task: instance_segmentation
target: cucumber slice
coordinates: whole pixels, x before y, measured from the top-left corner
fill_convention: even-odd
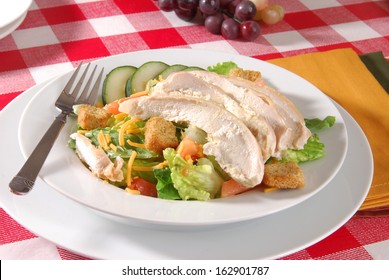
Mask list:
[[[126,97],[126,93],[125,89],[127,80],[136,72],[137,68],[133,66],[125,65],[127,66],[120,66],[115,68],[108,73],[105,78],[103,84],[102,100],[104,105],[112,102],[119,99]]]
[[[165,79],[172,73],[184,70],[184,69],[188,68],[187,66],[179,64],[174,64],[176,65],[172,65],[160,73],[157,78],[161,78],[163,80]]]
[[[152,79],[156,77],[163,71],[169,67],[169,65],[163,62],[159,61],[150,61],[145,63],[138,68],[133,75],[131,79],[131,94],[143,91],[145,90],[147,82]]]
[[[183,70],[186,71],[196,71],[200,70],[204,71],[206,70],[200,67],[194,66],[190,66],[185,69]]]

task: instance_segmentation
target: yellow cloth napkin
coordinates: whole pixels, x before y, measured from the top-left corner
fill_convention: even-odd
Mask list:
[[[268,61],[293,72],[309,81],[337,102],[351,114],[361,127],[366,135],[370,144],[373,153],[374,161],[374,174],[372,185],[365,201],[359,210],[373,209],[373,208],[389,206],[389,96],[366,67],[355,52],[351,49],[339,49],[325,52],[310,53],[287,58],[275,59]]]

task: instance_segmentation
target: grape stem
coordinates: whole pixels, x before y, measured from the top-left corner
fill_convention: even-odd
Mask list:
[[[224,9],[219,9],[219,13],[220,11],[221,13],[226,15],[234,20],[240,24],[242,23],[239,19],[235,18],[233,14],[231,14],[228,10]]]

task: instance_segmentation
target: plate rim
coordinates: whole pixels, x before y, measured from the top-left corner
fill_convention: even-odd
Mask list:
[[[25,17],[25,15],[32,4],[33,0],[24,0],[22,3],[14,1],[7,1],[8,5],[11,3],[11,5],[15,5],[12,7],[17,7],[16,10],[13,10],[14,14],[12,14],[6,13],[10,16],[6,18],[8,20],[1,20],[0,18],[0,28],[4,28],[8,26],[8,25],[15,24],[15,22],[19,19],[23,17],[24,20],[23,14]],[[2,7],[0,7],[0,8],[4,8]],[[22,4],[24,5],[19,5]]]
[[[213,226],[222,224],[235,223],[254,219],[275,213],[275,212],[282,211],[297,204],[314,195],[329,183],[340,169],[345,159],[347,151],[347,127],[344,127],[346,140],[345,148],[336,170],[333,175],[324,182],[321,187],[310,193],[308,196],[296,203],[289,204],[287,207],[279,208],[275,210],[266,212],[266,214],[247,215],[243,217],[230,218],[227,220],[220,219],[211,221],[200,221],[192,222],[194,221],[159,220],[141,217],[136,217],[110,211],[96,207],[85,202],[76,197],[71,196],[60,188],[56,186],[44,177],[42,179],[49,185],[67,197],[95,210],[108,217],[132,224],[136,224],[140,223],[146,226],[150,225],[159,226],[163,226],[168,225],[188,227],[209,226]],[[123,57],[140,55],[144,54],[149,55],[150,53],[153,55],[162,51],[177,53],[177,51],[195,53],[201,56],[209,55],[230,56],[234,60],[247,60],[265,64],[279,71],[284,72],[293,77],[293,79],[298,79],[308,84],[316,91],[320,93],[322,97],[326,98],[331,102],[332,100],[313,85],[305,79],[283,68],[265,61],[237,54],[226,53],[222,52],[205,50],[197,50],[176,48],[174,49],[166,49],[144,50],[129,53],[125,53],[102,58],[92,61],[97,65],[102,62],[114,59],[120,60]],[[51,81],[32,98],[26,108],[30,106],[39,95],[52,85],[56,83],[71,73],[74,70],[72,70],[58,76]],[[29,111],[25,110],[24,111],[19,124],[19,142],[22,153],[26,158],[26,152],[23,148],[22,126],[24,117],[24,115]],[[342,122],[344,125],[344,121],[342,118]],[[192,204],[197,203],[193,201]],[[341,113],[336,109],[339,114]],[[176,203],[175,201],[170,203]]]
[[[102,252],[93,248],[86,249],[74,248],[74,240],[69,244],[65,244],[67,240],[58,240],[58,235],[48,236],[48,233],[42,234],[45,228],[32,225],[23,220],[23,217],[19,215],[15,208],[19,203],[34,202],[36,198],[35,194],[31,194],[23,200],[14,199],[3,187],[0,191],[0,202],[2,202],[1,198],[5,198],[5,202],[1,203],[1,207],[13,218],[28,229],[33,232],[68,250],[87,257],[105,259],[104,255],[113,258],[117,257],[129,259],[131,257],[127,255],[124,256],[120,254],[118,256],[108,252]],[[371,184],[367,184],[369,185],[363,188],[358,188],[358,196],[356,201],[352,204],[351,209],[347,208],[346,212],[340,217],[329,226],[330,228],[313,238],[303,244],[296,245],[288,249],[281,252],[274,252],[269,255],[261,257],[260,259],[280,258],[298,251],[307,247],[321,240],[334,232],[350,219],[360,206],[367,194]],[[371,183],[373,174],[373,158],[371,149],[368,141],[362,130],[358,124],[347,111],[341,108],[346,113],[357,128],[364,142],[369,150],[368,152],[371,171],[369,182]],[[17,106],[19,100],[21,101],[30,97],[27,93],[32,93],[32,90],[39,85],[33,87],[11,101],[9,108],[4,108],[0,113],[1,118],[8,113],[8,109],[12,109],[10,107]],[[41,181],[38,182],[40,189],[37,191],[45,193],[50,192],[55,196],[58,195],[58,199],[66,201],[66,198],[63,197],[49,188]],[[326,190],[324,190],[310,199],[317,199],[321,196],[325,195]],[[266,218],[276,218],[283,214],[283,210],[282,212],[271,215]],[[97,219],[95,215],[89,213],[92,220]],[[298,205],[296,207],[292,207],[292,209],[297,209],[302,207]],[[46,220],[47,216],[42,216],[41,219]],[[10,141],[14,146],[17,141]],[[0,180],[3,180],[5,176],[0,176]],[[17,138],[17,132],[15,132],[15,138]],[[352,137],[350,141],[356,141]],[[136,255],[131,258],[137,259]],[[347,196],[351,194],[346,191]],[[80,208],[83,212],[86,209]],[[302,215],[307,211],[303,210]],[[153,255],[151,259],[156,259]],[[336,175],[340,176],[341,172]],[[77,203],[73,205],[77,207]],[[27,216],[29,220],[31,216]],[[308,199],[306,203],[310,202]],[[49,225],[53,225],[50,222]]]

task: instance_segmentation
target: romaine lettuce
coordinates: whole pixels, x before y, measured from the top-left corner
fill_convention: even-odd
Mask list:
[[[211,163],[208,159],[204,158],[199,159],[196,165],[188,162],[183,158],[172,148],[168,148],[163,151],[164,158],[167,160],[171,173],[171,178],[175,188],[177,189],[178,193],[183,200],[195,199],[196,200],[208,200],[214,198],[220,190],[223,180],[216,171]]]
[[[239,68],[237,64],[231,61],[230,61],[228,62],[217,63],[216,65],[207,67],[209,68],[206,69],[211,72],[216,72],[217,74],[226,75],[228,74],[231,69]]]
[[[282,158],[281,157],[281,162],[294,162],[298,163],[308,161],[315,160],[321,158],[325,156],[324,145],[320,140],[318,135],[316,134],[312,134],[312,135],[308,140],[303,149],[299,150],[295,150],[289,149],[284,152]]]
[[[174,185],[171,176],[171,172],[169,168],[164,168],[162,169],[156,169],[153,171],[155,177],[158,181],[156,186],[158,194],[158,198],[176,200],[180,200],[181,198],[178,192],[174,187]]]
[[[327,116],[326,118],[322,120],[318,118],[309,119],[305,119],[305,123],[308,129],[313,130],[320,130],[327,127],[331,127],[335,124],[336,118],[333,116]]]

